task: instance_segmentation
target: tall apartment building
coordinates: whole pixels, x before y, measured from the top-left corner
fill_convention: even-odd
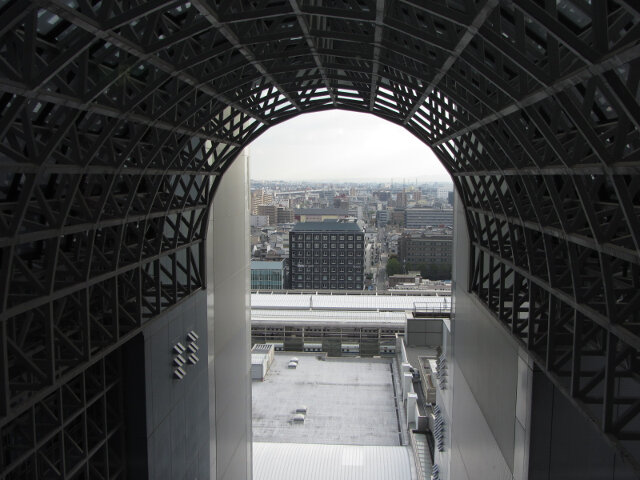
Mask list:
[[[398,192],[396,195],[396,206],[399,208],[406,208],[408,201],[408,193],[403,190],[402,192]]]
[[[420,229],[432,226],[453,226],[453,209],[422,208],[411,208],[405,210],[404,215],[405,215],[404,224],[405,228],[410,229]]]
[[[259,205],[268,205],[272,204],[274,200],[274,196],[272,192],[268,192],[264,188],[260,189],[251,191],[251,213],[255,215],[257,212]]]
[[[335,289],[362,290],[364,274],[364,233],[356,223],[328,221],[324,222],[306,222],[296,224],[290,233],[290,241],[291,289]]]
[[[289,208],[281,207],[274,205],[258,205],[257,210],[257,215],[263,215],[268,216],[270,225],[275,225],[283,223],[292,223],[294,220],[293,210]]]

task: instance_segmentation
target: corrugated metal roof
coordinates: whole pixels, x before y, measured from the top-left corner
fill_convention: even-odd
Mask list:
[[[411,479],[411,457],[407,447],[397,446],[366,446],[278,443],[267,443],[253,442],[253,480],[406,480]]]
[[[313,326],[319,324],[323,326],[360,327],[387,327],[403,329],[406,321],[404,312],[346,311],[320,310],[301,310],[261,309],[251,309],[251,325],[264,325],[277,324],[283,326]]]
[[[415,306],[422,310],[426,308],[430,310],[441,310],[448,313],[451,303],[450,296],[387,295],[340,295],[318,294],[288,294],[255,293],[251,294],[251,309],[307,309],[320,310],[327,309],[385,311],[398,311],[413,310]]]

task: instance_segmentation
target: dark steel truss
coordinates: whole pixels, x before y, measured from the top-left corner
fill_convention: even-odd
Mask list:
[[[90,438],[82,446],[63,439],[69,422],[59,414],[68,391],[78,398],[85,435],[96,418],[91,411],[110,390],[108,357],[160,313],[203,287],[205,222],[218,179],[241,149],[271,126],[302,113],[334,108],[368,112],[405,127],[432,148],[451,174],[464,203],[472,242],[471,289],[526,348],[560,389],[587,415],[640,473],[640,313],[640,7],[632,1],[534,0],[244,0],[190,1],[0,0],[0,453],[3,466],[0,479],[26,477],[49,469],[63,479],[95,467],[89,462],[63,460],[77,447],[86,461]],[[115,424],[99,423],[102,466],[95,466],[96,476],[116,478],[120,456]],[[73,390],[80,377],[85,385],[102,381],[99,397]]]

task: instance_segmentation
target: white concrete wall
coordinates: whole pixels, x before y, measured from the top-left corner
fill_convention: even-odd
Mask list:
[[[448,471],[450,480],[527,480],[532,383],[532,364],[526,353],[476,297],[468,292],[469,256],[469,239],[460,198],[456,196],[454,246],[454,279],[453,292],[454,314],[451,324],[452,342],[448,353],[449,391],[444,393],[443,403],[451,418],[450,452],[442,457],[441,461],[449,461],[450,465],[440,469]]]
[[[210,435],[211,443],[211,480],[236,480],[252,478],[250,336],[250,269],[249,246],[249,188],[248,159],[243,152],[225,173],[216,193],[213,210],[213,220],[209,225],[207,241],[207,287],[209,362]]]

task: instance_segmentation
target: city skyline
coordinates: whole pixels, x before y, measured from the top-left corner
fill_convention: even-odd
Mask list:
[[[404,128],[369,114],[334,110],[301,115],[271,129],[253,142],[249,147],[250,175],[253,180],[315,181],[337,182],[361,181],[368,182],[406,182],[410,184],[416,182],[451,182],[451,178],[433,152]]]

